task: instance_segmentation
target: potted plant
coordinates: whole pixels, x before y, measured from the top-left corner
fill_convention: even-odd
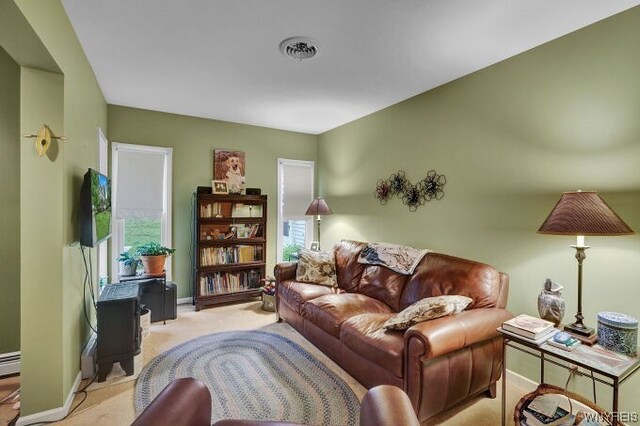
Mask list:
[[[164,267],[166,258],[174,253],[176,249],[165,247],[157,243],[153,242],[142,245],[137,248],[137,253],[140,257],[144,268],[145,274],[151,276],[164,274]]]
[[[136,274],[136,271],[140,261],[137,255],[128,251],[120,253],[118,260],[119,264],[119,276],[131,276]]]

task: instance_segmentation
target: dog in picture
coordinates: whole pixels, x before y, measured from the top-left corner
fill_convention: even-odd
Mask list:
[[[241,162],[239,156],[229,156],[226,161],[227,171],[225,176],[230,192],[237,193],[241,192],[242,188],[243,188],[245,183],[245,179],[243,175]]]

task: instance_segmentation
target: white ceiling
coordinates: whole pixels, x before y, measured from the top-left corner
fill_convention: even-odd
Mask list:
[[[62,0],[108,103],[316,134],[326,131],[539,45],[638,4],[637,0],[314,0]],[[282,55],[278,48],[280,42],[290,36],[308,36],[320,41],[319,55],[299,63]]]

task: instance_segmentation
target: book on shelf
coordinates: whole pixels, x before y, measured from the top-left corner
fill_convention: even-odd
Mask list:
[[[260,224],[252,224],[251,227],[250,231],[249,238],[258,238],[262,237],[262,225]]]
[[[215,218],[230,217],[232,212],[231,203],[227,202],[214,202],[212,203],[205,203],[200,205],[200,218]]]
[[[232,208],[231,217],[236,218],[262,218],[263,214],[262,205],[260,204],[252,204],[234,203]]]
[[[225,247],[205,247],[200,249],[200,266],[211,266],[237,264],[261,261],[263,256],[263,247],[259,245],[235,245],[237,246]]]
[[[261,238],[261,224],[238,224],[237,227],[237,239],[254,238]]]
[[[548,334],[550,330],[554,328],[554,324],[551,322],[524,314],[523,314],[506,321],[502,325],[502,329],[533,340],[538,340],[539,338]]]
[[[531,339],[516,333],[514,333],[502,327],[501,332],[508,336],[522,340],[533,344],[537,346],[540,346],[547,342],[554,335],[560,331],[559,329],[553,328],[549,330],[546,334],[542,336],[537,339]]]
[[[258,270],[249,270],[251,271],[228,272],[220,272],[205,274],[200,277],[200,295],[205,296],[249,290],[259,288],[262,280],[262,273]]]

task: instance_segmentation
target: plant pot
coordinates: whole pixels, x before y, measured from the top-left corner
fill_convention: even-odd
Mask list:
[[[158,255],[156,256],[140,256],[144,269],[146,275],[162,275],[164,272],[164,267],[167,256],[165,255]]]
[[[119,262],[119,276],[132,276],[136,274],[137,264],[138,263],[133,263],[127,264],[123,262]]]

